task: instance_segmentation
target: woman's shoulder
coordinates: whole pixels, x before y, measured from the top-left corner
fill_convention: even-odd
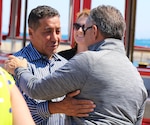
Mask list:
[[[70,49],[58,52],[58,54],[68,60],[72,58],[76,53],[77,50],[75,48],[71,48],[73,49]]]

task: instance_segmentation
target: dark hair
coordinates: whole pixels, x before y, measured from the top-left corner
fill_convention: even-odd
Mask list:
[[[56,16],[60,17],[60,16],[59,12],[55,9],[49,6],[48,6],[42,5],[44,6],[39,6],[31,10],[31,11],[28,18],[28,26],[33,29],[36,30],[40,25],[39,20],[44,18],[47,17],[52,17]]]
[[[101,33],[105,38],[114,38],[122,40],[121,39],[123,38],[126,26],[125,21],[125,20],[122,15],[120,11],[114,7],[112,6],[108,6],[103,5],[99,6],[91,10],[89,18],[89,20],[91,19],[96,26],[97,26]]]

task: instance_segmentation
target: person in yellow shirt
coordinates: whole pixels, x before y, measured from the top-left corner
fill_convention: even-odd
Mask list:
[[[25,101],[20,92],[15,84],[15,82],[12,76],[6,71],[1,67],[0,68],[0,125],[35,125]]]

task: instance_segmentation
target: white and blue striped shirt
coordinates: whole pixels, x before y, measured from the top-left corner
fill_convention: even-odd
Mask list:
[[[34,75],[40,79],[52,73],[57,69],[62,66],[67,62],[67,60],[57,54],[54,54],[52,59],[50,61],[47,57],[40,54],[39,53],[32,45],[30,42],[30,44],[22,49],[13,55],[23,58],[22,57],[27,59],[28,63],[29,69],[32,73]],[[31,113],[34,120],[37,125],[64,125],[65,117],[67,117],[63,114],[50,114],[48,108],[48,101],[38,100],[33,99],[24,94],[23,94],[25,99],[27,103]],[[63,99],[65,97],[61,97],[59,98],[51,100],[53,101],[59,101]],[[16,81],[17,83],[20,81]],[[20,88],[19,85],[18,87]],[[40,94],[40,91],[39,92]]]

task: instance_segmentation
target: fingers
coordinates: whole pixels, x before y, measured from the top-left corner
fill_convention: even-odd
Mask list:
[[[76,117],[88,117],[90,115],[88,114],[77,114]]]
[[[89,100],[83,100],[85,99],[80,100],[82,99],[78,99],[72,98],[67,96],[65,99],[65,101],[68,103],[66,104],[70,104],[72,106],[77,106],[73,108],[79,109],[84,108],[95,108],[96,106],[93,101]]]
[[[72,102],[72,103],[80,105],[93,105],[95,103],[93,101],[89,100],[83,100],[79,99],[81,100],[77,99],[71,100]]]
[[[96,106],[92,101],[81,101],[79,100],[75,103],[77,104],[73,104],[77,106],[78,107],[76,107],[78,111],[79,109],[80,114],[81,112],[84,113],[92,112]],[[83,111],[85,112],[82,112]]]
[[[10,55],[9,54],[8,59],[11,59],[18,58],[13,55]]]
[[[9,57],[8,55],[8,60],[5,61],[4,66],[4,67],[6,70],[7,71],[12,74],[14,75],[14,70],[18,67],[25,67],[26,69],[27,65],[27,60],[22,58],[23,59],[20,59],[12,55],[10,55]]]
[[[94,105],[76,105],[72,106],[75,108],[70,107],[66,110],[68,110],[67,114],[68,113],[70,112],[71,113],[67,115],[69,115],[79,117],[85,117],[89,116],[89,113],[94,111],[94,108],[97,106],[93,104]]]
[[[4,69],[9,72],[9,73],[14,74],[15,65],[12,63],[11,64],[9,60],[8,60],[6,61],[5,61],[4,65]]]
[[[74,116],[79,117],[88,117],[90,112],[94,111],[94,109],[80,109],[80,112],[79,112]]]
[[[71,98],[70,100],[71,104],[72,105],[68,105],[68,112],[69,110],[72,111],[72,114],[70,115],[80,117],[85,117],[89,116],[89,113],[94,111],[94,109],[96,106],[93,101],[87,100],[79,100]]]
[[[58,103],[53,104],[55,108],[51,109],[53,108],[51,106],[50,111],[57,113],[63,113],[69,116],[84,117],[90,116],[89,115],[89,113],[92,112],[93,112],[93,111],[96,106],[93,102],[94,101],[86,100],[81,100],[77,99],[67,96],[66,97],[66,98]],[[76,93],[72,93],[72,95],[75,95],[80,92],[78,91],[74,92]]]
[[[73,97],[79,94],[80,92],[80,90],[75,90],[77,91],[72,92],[66,95],[69,97]]]

